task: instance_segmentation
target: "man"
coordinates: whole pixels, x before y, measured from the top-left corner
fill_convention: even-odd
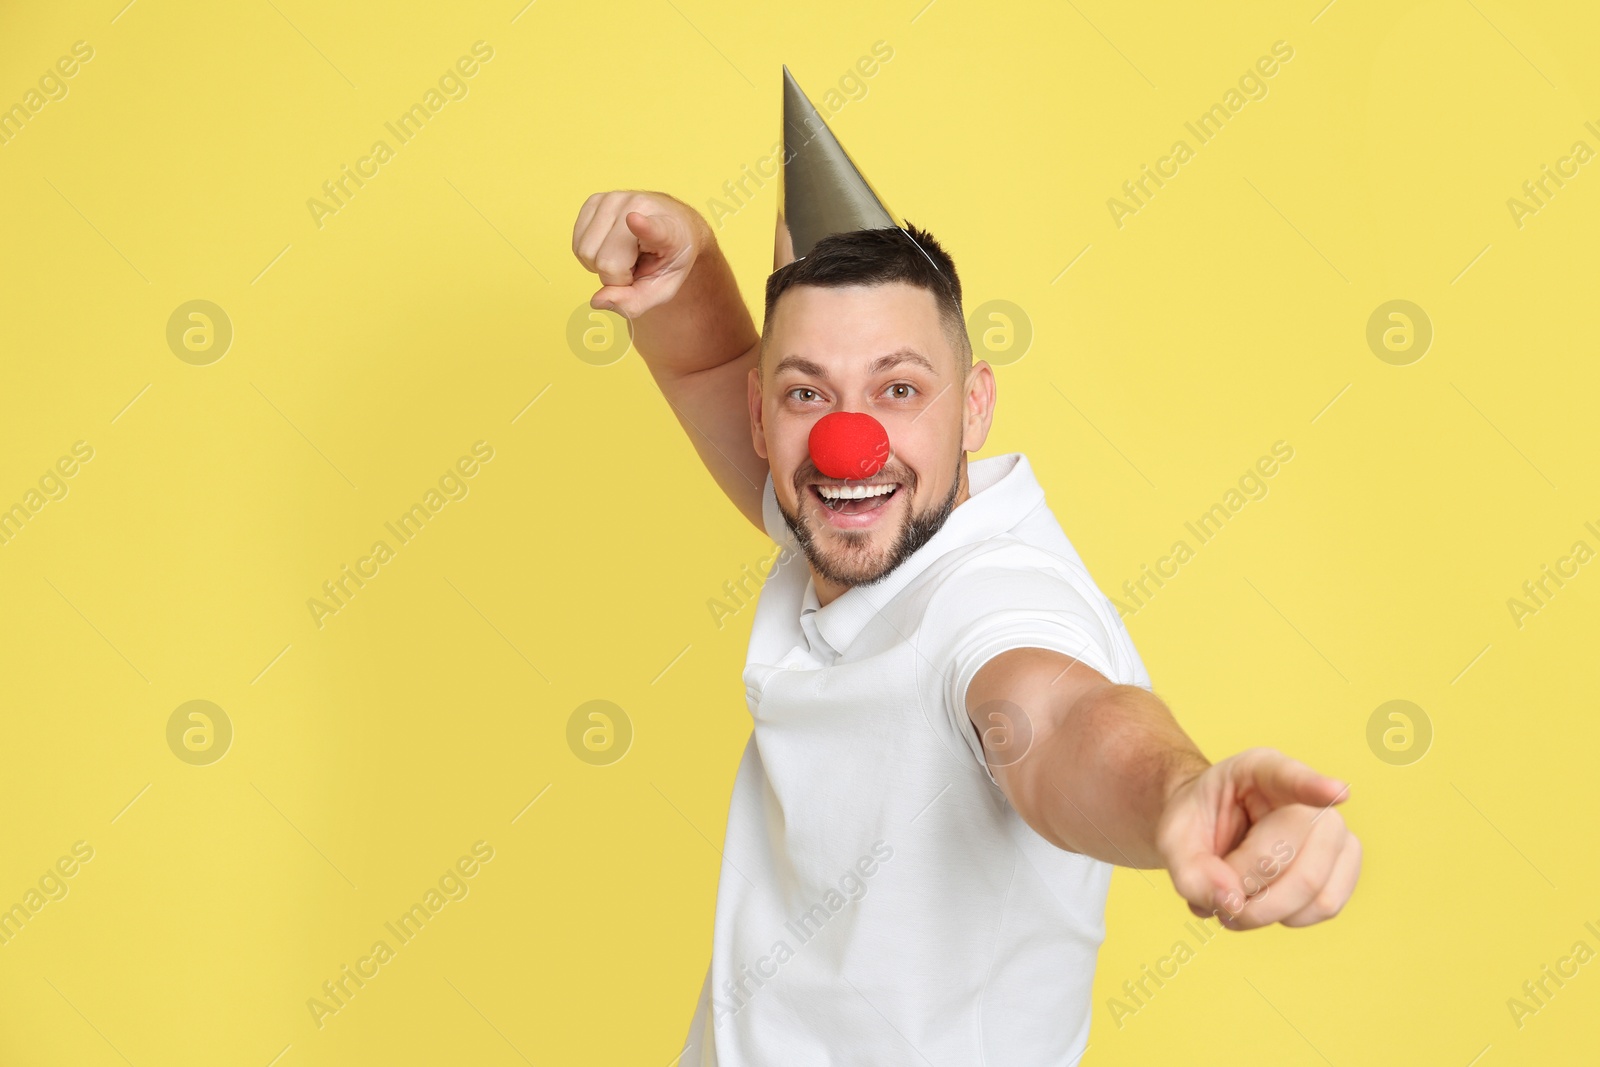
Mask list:
[[[1349,788],[1272,749],[1254,748],[1211,765],[1156,696],[1127,632],[1052,515],[1023,454],[966,460],[983,445],[996,410],[993,369],[971,358],[954,263],[930,235],[911,226],[857,226],[798,210],[788,171],[775,270],[767,282],[765,336],[759,338],[709,226],[692,208],[664,194],[621,191],[590,196],[574,225],[573,252],[604,283],[590,303],[630,318],[637,348],[714,478],[748,520],[786,549],[760,593],[744,678],[755,725],[735,782],[718,891],[711,963],[679,1064],[1074,1064],[1088,1041],[1090,993],[1112,864],[1165,869],[1192,912],[1236,929],[1317,923],[1336,914],[1354,890],[1361,848],[1335,809]],[[824,473],[817,425],[841,412],[878,425],[890,446],[856,477]],[[822,186],[849,185],[853,164]]]

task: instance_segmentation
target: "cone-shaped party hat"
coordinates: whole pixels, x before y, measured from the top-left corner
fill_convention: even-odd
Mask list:
[[[808,254],[815,243],[830,234],[888,227],[903,228],[848,155],[787,68],[783,66],[783,162],[780,172],[779,204],[774,255],[774,270]]]

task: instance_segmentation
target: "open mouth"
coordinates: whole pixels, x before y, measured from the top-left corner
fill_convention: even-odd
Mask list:
[[[896,494],[900,487],[899,483],[878,483],[874,484],[813,484],[808,487],[813,496],[829,511],[842,515],[862,515],[882,509]]]

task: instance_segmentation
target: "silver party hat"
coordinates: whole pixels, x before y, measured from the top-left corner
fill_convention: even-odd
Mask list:
[[[787,68],[783,66],[783,151],[774,255],[774,270],[808,254],[815,243],[830,234],[888,227],[903,228],[848,155]]]

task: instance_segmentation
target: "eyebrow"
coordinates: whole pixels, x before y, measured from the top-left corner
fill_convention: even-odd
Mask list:
[[[919,366],[931,374],[937,375],[937,371],[930,361],[913,349],[903,348],[874,359],[868,368],[869,375],[875,375],[905,363],[910,363]],[[790,355],[783,358],[774,369],[774,377],[788,370],[827,380],[829,376],[824,368],[816,362],[797,355]]]

